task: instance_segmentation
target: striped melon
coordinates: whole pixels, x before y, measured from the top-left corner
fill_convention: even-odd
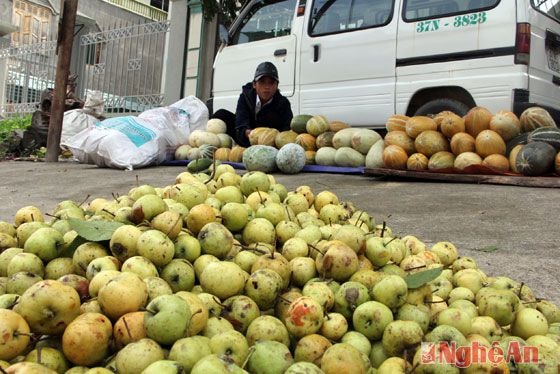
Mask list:
[[[476,106],[470,109],[464,117],[465,125],[465,131],[471,135],[471,136],[476,137],[480,132],[489,128],[489,125],[493,115],[489,110],[483,107]]]
[[[325,132],[330,130],[330,125],[328,119],[324,116],[320,115],[316,115],[309,119],[306,124],[306,132],[316,137],[321,134]]]
[[[454,168],[455,157],[456,158],[454,154],[450,152],[446,151],[440,151],[430,156],[428,163],[428,169],[433,170],[449,168]]]
[[[539,107],[530,107],[523,111],[520,117],[520,123],[522,132],[529,132],[537,128],[544,127],[556,127],[556,124],[550,114],[546,109]]]
[[[409,170],[425,170],[428,168],[428,164],[429,160],[428,159],[424,154],[420,153],[412,153],[414,154],[410,155],[407,161],[407,166],[405,167]]]
[[[554,127],[543,127],[536,129],[531,132],[528,137],[528,142],[541,141],[549,144],[553,146],[557,151],[560,150],[560,128]]]
[[[385,126],[387,131],[389,132],[398,130],[399,131],[405,131],[406,125],[406,121],[410,118],[408,117],[409,116],[396,114],[390,117],[389,117],[387,121]]]
[[[554,162],[556,154],[557,153],[553,146],[547,143],[535,141],[527,144],[521,149],[516,158],[516,168],[520,174],[531,176],[536,176],[545,174],[551,171],[554,167]]]

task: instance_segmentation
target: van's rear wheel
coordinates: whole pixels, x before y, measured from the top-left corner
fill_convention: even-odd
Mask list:
[[[451,111],[459,116],[463,116],[467,113],[470,108],[465,103],[452,99],[443,98],[445,99],[436,99],[428,102],[418,108],[414,115],[435,115],[442,111]]]

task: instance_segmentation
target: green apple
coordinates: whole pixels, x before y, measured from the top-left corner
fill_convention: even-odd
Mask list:
[[[367,288],[363,285],[361,283],[348,281],[342,284],[339,289],[335,292],[334,307],[334,311],[340,313],[350,320],[356,308],[360,305],[370,300]]]
[[[265,192],[270,189],[270,181],[268,177],[265,173],[258,171],[251,171],[246,173],[241,177],[240,184],[240,189],[242,193],[246,196],[248,196],[252,193],[258,191]]]
[[[471,321],[473,317],[468,313],[461,309],[449,307],[439,313],[438,314],[436,320],[437,325],[445,325],[452,326],[456,328],[465,336],[469,335],[472,331]]]
[[[157,297],[148,304],[146,308],[146,313],[144,319],[144,323],[147,336],[152,339],[161,344],[168,345],[183,337],[191,318],[191,312],[189,307],[185,300],[178,296],[174,295],[162,295]]]
[[[339,341],[347,332],[349,327],[348,322],[344,316],[339,313],[334,312],[332,313],[327,313],[324,318],[323,323],[319,331],[321,335],[332,341]]]
[[[297,343],[294,349],[294,358],[296,362],[309,362],[319,366],[321,362],[321,359],[324,353],[332,344],[327,338],[321,335],[317,334],[311,334],[301,338]]]
[[[210,339],[203,336],[196,335],[191,337],[183,338],[176,341],[172,346],[169,352],[169,359],[179,362],[182,365],[186,372],[190,372],[197,362],[203,358],[212,354],[210,347]]]
[[[245,273],[238,265],[232,262],[222,261],[211,262],[206,265],[199,278],[200,284],[204,290],[222,299],[224,299],[241,293],[245,285]]]
[[[249,214],[247,210],[243,206],[242,202],[228,202],[221,207],[220,213],[222,217],[222,223],[229,231],[233,232],[237,232],[243,229],[249,221]]]
[[[172,259],[162,270],[160,276],[163,279],[168,283],[174,293],[180,291],[191,291],[195,283],[195,272],[192,264],[188,261],[184,259]]]
[[[17,254],[23,252],[23,248],[13,247],[3,250],[0,254],[0,277],[6,277],[7,275],[7,267],[12,258]]]
[[[99,242],[87,242],[78,246],[74,252],[72,256],[74,268],[74,272],[79,275],[85,276],[86,274],[87,267],[92,260],[96,258],[103,257],[110,255],[109,251]]]
[[[293,364],[294,360],[290,351],[287,346],[276,341],[264,340],[255,343],[253,350],[247,362],[247,370],[251,373],[259,373],[282,374]]]
[[[283,345],[288,346],[290,341],[289,337],[289,333],[284,323],[283,323],[276,317],[268,315],[261,315],[253,320],[249,325],[246,334],[247,340],[250,346],[254,345],[257,341],[273,340],[283,344]]]
[[[69,365],[68,361],[64,355],[60,350],[50,347],[40,347],[32,350],[25,356],[25,362],[31,362],[38,363],[44,366],[57,372],[58,373],[65,372],[69,369]]]
[[[389,323],[383,332],[382,341],[384,350],[391,356],[400,356],[403,352],[420,344],[424,335],[421,326],[415,321],[407,321],[397,320]]]
[[[69,274],[74,272],[74,268],[72,258],[68,257],[60,257],[52,260],[47,263],[45,267],[45,272],[44,279],[57,279],[64,275]]]
[[[110,256],[105,256],[103,257],[95,258],[89,263],[86,269],[86,279],[90,280],[98,273],[105,270],[119,270],[121,266],[120,261],[116,257]]]
[[[233,361],[237,366],[242,366],[246,359],[249,353],[249,348],[247,340],[243,334],[235,330],[228,330],[213,336],[210,340],[210,346],[212,353],[217,355],[220,357],[224,357]]]
[[[29,272],[37,275],[40,277],[44,277],[44,265],[42,259],[33,253],[23,252],[22,253],[18,253],[13,256],[7,266],[6,271],[6,276],[10,277],[14,274],[20,272]]]
[[[311,279],[317,276],[317,274],[314,260],[309,257],[295,257],[289,261],[290,279],[291,283],[297,286],[302,287]],[[333,302],[334,300],[334,293],[333,295]]]
[[[250,297],[243,295],[237,295],[227,298],[223,303],[224,308],[221,314],[223,318],[227,319],[234,327],[238,331],[245,334],[252,321],[260,316],[260,311],[258,306]]]
[[[164,359],[165,353],[158,343],[153,340],[148,338],[144,338],[136,342],[133,342],[127,345],[119,351],[117,353],[115,361],[117,372],[121,374],[136,374],[140,373],[151,364],[157,361]]]
[[[133,273],[126,272],[122,272],[108,281],[98,292],[98,300],[105,315],[113,320],[117,320],[121,316],[127,313],[137,311],[147,305],[148,294],[146,285],[139,276]]]
[[[273,308],[278,296],[283,288],[284,281],[280,275],[273,270],[264,268],[263,269],[259,269],[252,273],[247,281],[244,285],[245,294],[254,300],[261,310],[267,310]]]
[[[397,275],[388,275],[379,280],[372,288],[370,292],[372,299],[380,302],[391,308],[397,308],[401,306],[406,302],[408,290],[407,285],[403,278]]]
[[[172,240],[176,239],[177,236],[181,233],[183,226],[183,216],[179,213],[175,211],[168,210],[159,214],[152,218],[150,224],[153,229],[158,230],[164,233]]]
[[[137,227],[129,224],[125,224],[116,229],[111,236],[109,247],[111,252],[119,261],[123,262],[129,258],[137,255],[137,245],[138,239],[143,232]]]
[[[185,372],[183,368],[179,362],[170,360],[159,360],[152,363],[147,367],[143,370],[141,374],[177,374]]]
[[[175,249],[175,253],[174,258],[183,258],[187,260],[192,263],[201,255],[201,249],[200,244],[197,238],[190,235],[186,233],[182,233],[175,239],[174,243]]]
[[[321,369],[326,373],[365,373],[368,369],[359,350],[347,343],[336,343],[327,349],[324,353],[321,359]]]
[[[421,327],[424,333],[427,333],[430,323],[430,311],[429,307],[423,304],[409,304],[407,303],[399,308],[395,317],[399,320],[407,320],[416,321]]]
[[[285,323],[290,334],[296,337],[300,338],[306,335],[316,333],[320,329],[323,322],[323,317],[324,313],[323,309],[319,303],[311,297],[301,296],[292,302],[288,308]]]
[[[144,221],[149,221],[153,218],[166,210],[167,206],[161,197],[154,194],[146,194],[136,199],[132,206],[132,213],[129,219],[136,224],[138,224]]]
[[[157,297],[161,295],[170,295],[174,293],[171,287],[168,282],[164,279],[159,277],[147,277],[142,280],[146,284],[148,295],[148,303]]]
[[[8,277],[6,285],[6,292],[10,294],[15,294],[22,295],[28,288],[37,283],[43,280],[43,278],[35,274],[28,272],[18,272]]]
[[[548,330],[548,323],[546,317],[538,310],[530,308],[522,308],[517,313],[511,325],[511,330],[512,334],[521,337],[522,339],[526,339],[534,335],[545,335]]]
[[[198,234],[198,238],[201,248],[202,253],[212,255],[220,259],[224,259],[228,252],[232,249],[233,243],[233,236],[227,227],[217,222],[212,222],[205,225]]]
[[[150,260],[155,266],[162,267],[169,263],[173,258],[175,253],[175,246],[171,239],[161,231],[151,229],[143,232],[139,237],[137,243],[137,254]]]
[[[159,275],[158,269],[148,258],[138,255],[129,258],[124,261],[121,267],[121,272],[126,272],[133,273],[137,275],[142,279],[149,277],[155,277]]]
[[[372,340],[379,340],[382,336],[384,330],[389,323],[393,321],[393,315],[390,309],[385,305],[376,301],[368,301],[356,307],[352,316],[353,325],[355,330],[361,333],[369,339]]]
[[[43,260],[47,262],[59,256],[63,248],[64,240],[62,235],[58,230],[48,227],[40,228],[33,232],[26,241],[23,248],[25,252],[33,253]]]
[[[204,328],[201,332],[202,335],[206,337],[211,338],[216,335],[225,331],[234,330],[233,326],[226,318],[210,316]]]
[[[29,206],[25,206],[17,210],[14,216],[14,225],[17,227],[27,222],[44,222],[44,218],[42,213],[40,209],[35,206],[31,205]]]

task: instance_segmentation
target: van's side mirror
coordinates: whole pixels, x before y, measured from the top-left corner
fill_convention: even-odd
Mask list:
[[[229,42],[229,35],[228,31],[224,25],[223,24],[219,24],[219,28],[218,30],[219,34],[219,38],[222,44],[228,44]]]

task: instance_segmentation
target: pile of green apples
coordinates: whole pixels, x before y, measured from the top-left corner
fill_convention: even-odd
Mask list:
[[[169,186],[137,185],[125,195],[93,199],[88,202],[61,201],[49,215],[32,206],[21,207],[10,221],[0,221],[0,373],[194,373],[310,374],[317,373],[510,373],[557,373],[560,362],[560,309],[551,302],[537,298],[530,287],[511,278],[487,276],[470,257],[460,257],[456,246],[444,240],[429,247],[416,236],[395,237],[390,227],[329,191],[314,192],[308,185],[289,191],[272,176],[258,171],[239,174],[228,164],[214,164],[207,173],[181,172]],[[538,362],[474,362],[466,367],[448,361],[426,362],[422,356],[425,343],[451,342],[459,346],[507,347],[511,341],[538,348]]]

